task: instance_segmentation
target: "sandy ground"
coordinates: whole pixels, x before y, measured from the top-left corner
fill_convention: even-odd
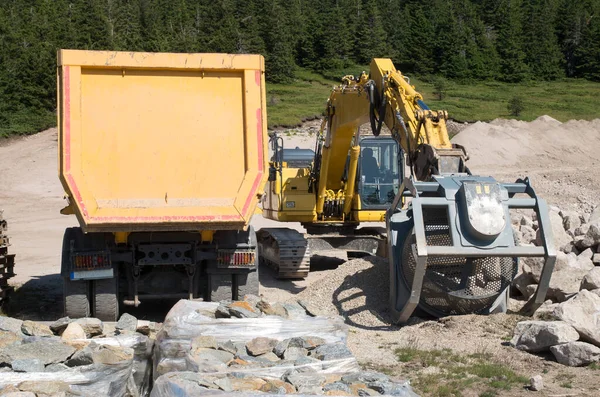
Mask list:
[[[470,316],[441,321],[419,321],[402,329],[389,325],[386,319],[387,270],[385,264],[367,261],[357,268],[344,265],[338,269],[314,271],[306,279],[299,281],[277,281],[268,269],[261,269],[262,294],[269,300],[283,300],[321,293],[324,311],[345,316],[351,328],[349,339],[350,346],[361,362],[369,366],[385,366],[397,376],[411,377],[416,373],[397,362],[392,352],[396,347],[415,346],[426,349],[447,348],[466,353],[484,351],[495,355],[525,376],[544,373],[547,389],[538,395],[596,395],[600,382],[600,371],[567,368],[542,358],[515,351],[502,345],[517,319],[510,315],[484,317]],[[11,282],[22,287],[13,297],[11,314],[19,317],[50,321],[61,315],[61,284],[58,276],[62,236],[64,229],[77,223],[73,216],[63,216],[58,212],[65,204],[57,170],[57,131],[53,129],[29,137],[5,142],[0,147],[0,181],[3,187],[0,205],[8,222],[12,253],[16,254],[16,276]],[[553,204],[565,208],[587,211],[600,203],[600,180],[598,151],[600,147],[600,122],[571,121],[562,125],[547,117],[532,123],[498,120],[488,124],[478,123],[470,126],[454,138],[454,142],[466,145],[471,156],[470,167],[474,174],[492,175],[505,182],[512,182],[518,177],[531,176],[536,192]],[[314,148],[314,136],[306,132],[314,132],[319,122],[314,122],[301,129],[282,133],[287,147]],[[256,216],[252,223],[256,228],[279,225]],[[560,387],[562,373],[575,376],[571,388]],[[509,396],[523,395],[524,390],[511,390],[497,394]],[[300,227],[292,224],[285,227]]]

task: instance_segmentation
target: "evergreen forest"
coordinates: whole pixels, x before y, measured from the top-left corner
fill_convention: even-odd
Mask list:
[[[282,84],[293,82],[297,70],[307,70],[326,75],[368,63],[372,57],[390,57],[402,72],[420,76],[439,75],[451,80],[466,81],[494,80],[510,83],[576,78],[600,81],[600,0],[210,0],[0,0],[0,126],[22,133],[53,124],[56,105],[56,52],[59,48],[164,52],[203,52],[260,53],[266,57],[267,81]]]

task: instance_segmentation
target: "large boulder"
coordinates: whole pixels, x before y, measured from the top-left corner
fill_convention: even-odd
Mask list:
[[[600,267],[595,267],[589,271],[583,279],[581,283],[581,290],[587,290],[591,291],[600,288]]]
[[[264,354],[272,351],[276,346],[278,342],[276,339],[269,338],[263,337],[258,337],[253,339],[246,344],[246,348],[249,354],[256,356]]]
[[[553,321],[549,322],[541,321],[524,321],[518,323],[514,331],[514,335],[511,344],[518,349],[530,352],[539,352],[546,351],[552,346],[559,344],[579,340],[579,335],[575,328],[565,322],[559,321]]]
[[[563,302],[565,301],[577,293],[580,289],[581,281],[589,271],[587,270],[573,268],[554,272],[551,277],[547,294],[547,297],[557,302]]]
[[[554,315],[561,320],[567,323],[576,329],[581,336],[581,340],[589,342],[600,347],[600,297],[592,292],[585,290],[581,290],[577,295],[559,305],[554,311]]]
[[[600,360],[600,348],[585,342],[576,341],[557,345],[551,347],[550,350],[560,364],[570,366],[584,366]]]
[[[590,226],[588,230],[580,244],[582,248],[588,248],[600,244],[600,220],[596,220],[594,223],[590,222]]]
[[[32,359],[36,358],[42,361],[46,365],[54,363],[64,362],[74,353],[76,349],[68,345],[52,340],[40,341],[31,343],[16,345],[12,345],[0,351],[0,363],[10,363],[15,360]]]
[[[21,332],[26,335],[31,336],[43,336],[41,337],[50,336],[54,336],[54,334],[51,330],[49,326],[35,322],[30,320],[27,320],[22,323],[21,328]]]
[[[563,220],[560,215],[559,212],[554,209],[550,209],[549,214],[554,243],[555,248],[558,250],[567,245],[572,241],[572,237],[565,231],[563,224]],[[535,243],[539,246],[542,246],[541,233],[540,229],[537,230]]]

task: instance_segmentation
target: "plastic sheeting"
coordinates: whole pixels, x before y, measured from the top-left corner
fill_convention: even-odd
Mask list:
[[[133,357],[133,350],[129,348],[124,348],[124,352],[129,355],[129,359],[113,364],[94,364],[72,368],[68,370],[48,373],[44,372],[22,373],[2,373],[0,377],[0,388],[10,385],[18,386],[23,382],[62,382],[68,385],[72,393],[84,396],[97,396],[122,397],[127,394],[127,384],[132,371]]]
[[[95,364],[73,367],[65,371],[51,372],[18,373],[12,372],[0,374],[0,388],[10,385],[18,386],[22,382],[28,381],[39,382],[63,382],[69,385],[71,392],[85,396],[98,396],[121,397],[125,396],[140,397],[148,395],[150,387],[151,361],[153,341],[146,336],[137,333],[130,335],[122,335],[111,337],[77,340],[77,342],[89,342],[100,346],[105,345],[119,347],[131,358],[114,364]]]
[[[198,380],[198,374],[187,372],[182,372],[178,373],[171,373],[160,377],[155,383],[150,397],[182,397],[205,396],[222,396],[245,397],[264,397],[266,393],[254,391],[247,391],[243,392],[239,391],[233,392],[205,388]],[[382,394],[379,396],[417,397],[419,396],[414,392],[408,382],[394,384],[393,394]],[[314,397],[316,394],[294,394],[295,397]]]
[[[171,372],[188,371],[211,373],[245,372],[253,375],[279,377],[287,370],[300,367],[310,367],[322,373],[335,373],[357,371],[359,367],[354,356],[297,365],[293,362],[271,363],[261,363],[259,368],[255,365],[247,369],[237,367],[229,368],[225,364],[213,363],[200,367],[189,358],[192,340],[198,336],[212,336],[219,342],[245,343],[259,336],[282,340],[297,337],[320,337],[327,343],[340,343],[345,345],[347,336],[347,328],[341,317],[303,317],[288,319],[277,316],[264,316],[257,318],[242,318],[216,319],[214,314],[219,304],[215,303],[180,300],[169,312],[158,335],[154,352],[154,368],[153,375],[155,380],[161,375]]]

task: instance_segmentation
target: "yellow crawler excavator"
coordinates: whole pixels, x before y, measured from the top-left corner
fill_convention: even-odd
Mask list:
[[[366,239],[357,227],[361,222],[386,221],[386,233],[374,238],[386,237],[386,251],[389,263],[391,313],[395,323],[405,323],[417,307],[434,316],[473,313],[489,313],[506,310],[509,286],[517,272],[518,257],[545,257],[538,289],[526,309],[531,310],[543,303],[556,258],[546,202],[536,195],[527,178],[511,183],[501,183],[490,177],[472,175],[466,164],[468,157],[466,149],[451,143],[446,127],[447,112],[430,110],[420,95],[389,59],[372,59],[370,73],[344,77],[341,85],[334,88],[327,103],[327,115],[317,139],[316,149],[311,162],[304,154],[304,164],[296,151],[283,148],[283,140],[275,135],[270,139],[273,156],[263,204],[263,217],[285,222],[301,222],[307,231],[307,236],[284,227],[263,229],[258,232],[260,260],[279,268],[281,277],[306,276],[312,241],[321,241],[323,236],[344,241],[336,246],[348,250],[352,241]],[[542,243],[538,246],[517,246],[511,224],[510,210],[529,209],[536,211]],[[359,126],[369,124],[373,137],[361,137]],[[387,136],[381,134],[384,124],[391,133]]]

